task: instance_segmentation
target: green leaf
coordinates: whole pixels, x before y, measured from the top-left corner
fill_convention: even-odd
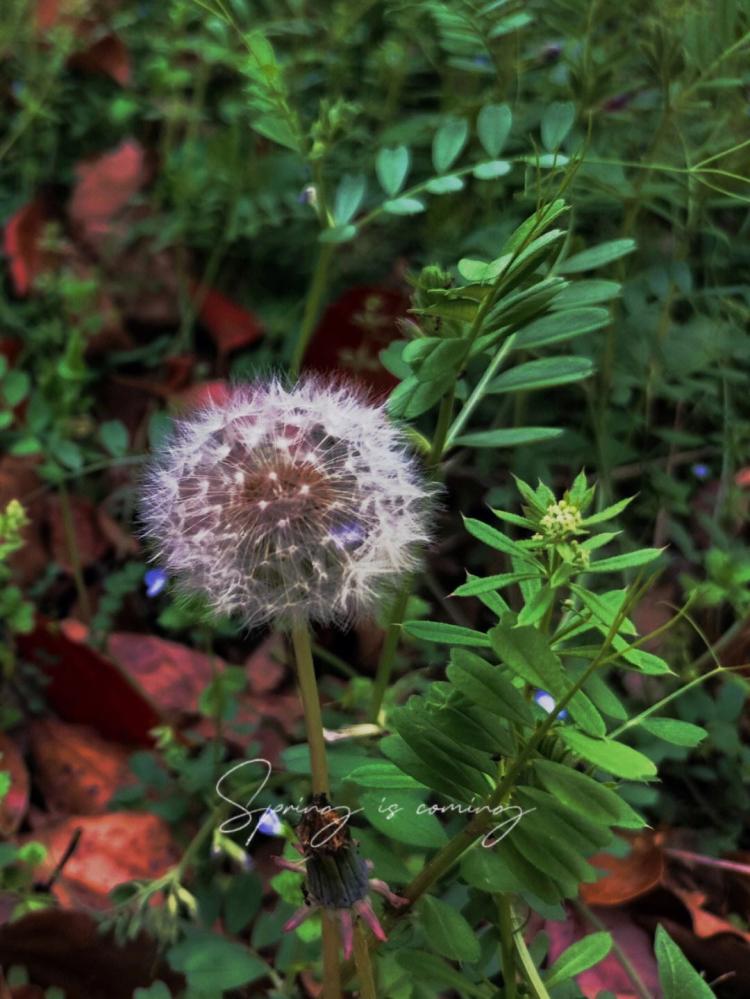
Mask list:
[[[415,198],[402,197],[388,200],[383,203],[382,207],[385,212],[395,215],[412,215],[417,214],[425,210],[425,206],[423,202]]]
[[[486,893],[504,892],[519,893],[525,891],[526,887],[515,872],[509,868],[503,856],[501,847],[496,850],[484,848],[480,845],[476,845],[462,858],[460,872],[463,879],[470,885]]]
[[[26,397],[30,389],[30,377],[26,372],[18,370],[11,370],[5,376],[2,382],[2,393],[7,405],[13,408],[22,402]]]
[[[361,794],[360,800],[364,816],[376,830],[389,838],[408,845],[429,848],[439,848],[447,842],[448,838],[446,832],[436,816],[423,811],[419,814],[417,810],[422,801],[421,793],[416,796],[407,792],[400,793],[397,798],[385,797],[377,792]]]
[[[463,522],[466,529],[470,534],[487,545],[495,549],[517,557],[535,565],[533,556],[517,542],[511,539],[490,525],[473,518],[463,517]]]
[[[617,502],[590,516],[585,517],[582,523],[588,526],[600,523],[614,518],[630,504],[634,498],[631,496]]]
[[[519,331],[514,342],[514,349],[526,350],[534,349],[551,344],[567,341],[583,334],[592,332],[601,328],[610,322],[610,315],[608,309],[593,307],[592,308],[555,312],[534,321]]]
[[[391,762],[379,761],[361,765],[344,777],[360,786],[386,790],[397,789],[413,789],[423,786],[411,776],[405,774]]]
[[[645,824],[644,820],[614,791],[593,778],[581,773],[569,766],[543,759],[536,759],[534,763],[534,767],[544,787],[565,805],[584,814],[593,820],[627,828],[641,829]]]
[[[183,940],[171,947],[167,953],[167,959],[173,970],[186,974],[190,987],[214,995],[245,985],[265,976],[268,972],[268,965],[240,944],[206,931],[193,931]]]
[[[325,229],[320,232],[318,236],[318,241],[324,243],[337,244],[347,242],[357,235],[357,227],[353,224],[346,224]]]
[[[8,450],[10,455],[23,456],[37,454],[42,450],[40,441],[34,437],[29,435],[24,435],[15,441]]]
[[[260,134],[282,146],[297,152],[301,151],[299,137],[286,119],[269,115],[264,115],[251,121],[251,127]]]
[[[383,148],[378,153],[375,166],[378,179],[384,191],[393,198],[402,188],[407,176],[410,162],[410,156],[408,148],[404,146],[393,148]]]
[[[391,735],[382,739],[379,745],[383,754],[405,773],[413,777],[420,783],[436,791],[440,791],[449,797],[464,802],[472,800],[475,796],[471,790],[455,783],[441,770],[431,763],[426,762],[411,749],[400,735]]]
[[[396,953],[396,962],[403,968],[411,982],[426,983],[431,986],[439,986],[441,993],[451,988],[460,995],[473,999],[487,999],[490,994],[486,987],[471,983],[466,976],[448,964],[435,954],[413,949],[404,949]]]
[[[534,719],[530,708],[519,691],[502,674],[500,667],[492,665],[479,656],[462,649],[454,649],[451,656],[451,662],[446,671],[449,680],[466,696],[478,706],[506,718],[515,724],[532,725]]]
[[[611,774],[633,780],[645,780],[656,776],[657,770],[653,762],[644,755],[628,746],[613,740],[593,738],[571,728],[565,727],[560,730],[560,735],[571,750],[585,760]]]
[[[128,432],[124,424],[119,420],[104,421],[99,428],[99,436],[102,443],[112,456],[117,457],[121,457],[127,452],[129,441],[129,437]]]
[[[500,624],[489,631],[489,637],[495,652],[514,674],[534,686],[548,691],[555,697],[560,698],[565,687],[564,675],[559,658],[552,651],[547,638],[535,627],[519,627],[513,628]]]
[[[715,994],[704,980],[692,966],[661,924],[656,927],[655,951],[659,972],[659,979],[663,993],[663,999],[716,999]]]
[[[78,445],[71,441],[65,440],[57,441],[54,451],[54,455],[60,463],[73,471],[78,471],[83,465],[83,455]]]
[[[472,962],[478,961],[480,956],[480,945],[473,929],[461,913],[453,906],[433,896],[427,895],[422,898],[419,910],[421,924],[431,948],[452,960]]]
[[[621,293],[622,287],[618,282],[600,279],[593,279],[589,280],[579,280],[571,283],[557,294],[552,303],[552,308],[557,310],[577,308],[594,305],[615,298]]]
[[[610,933],[603,931],[590,934],[577,941],[564,951],[558,958],[545,976],[545,987],[551,988],[583,972],[597,964],[605,958],[612,948],[613,941]]]
[[[465,627],[448,623],[412,620],[404,622],[403,628],[406,633],[415,638],[422,640],[445,644],[484,647],[490,647],[490,640],[484,633]]]
[[[506,141],[512,125],[512,113],[508,105],[489,104],[482,107],[477,117],[477,132],[481,143],[490,158],[496,159],[500,153]]]
[[[263,897],[263,886],[258,875],[254,872],[242,873],[234,873],[229,883],[224,900],[224,924],[227,931],[232,934],[236,934],[240,932],[246,927],[259,911]]]
[[[506,268],[511,258],[509,254],[490,261],[485,261],[468,258],[462,258],[458,261],[457,268],[461,276],[466,280],[473,283],[491,283]]]
[[[338,226],[343,226],[350,222],[362,203],[366,189],[366,178],[361,174],[354,175],[348,174],[343,176],[337,188],[334,198],[333,216]]]
[[[452,596],[461,596],[466,597],[494,591],[517,582],[522,579],[535,578],[532,574],[505,573],[487,577],[475,578],[460,586],[453,592]]]
[[[506,175],[511,171],[512,165],[510,162],[503,160],[491,160],[477,164],[473,170],[473,174],[476,179],[485,181],[497,179]]]
[[[615,572],[649,563],[657,559],[665,550],[661,548],[650,548],[648,549],[641,549],[633,552],[596,561],[592,561],[587,569],[587,572]]]
[[[501,429],[475,432],[462,435],[453,442],[456,446],[505,448],[537,443],[554,439],[562,435],[564,431],[558,428],[542,427],[521,427],[517,428]]]
[[[570,357],[551,357],[527,362],[505,371],[490,383],[486,389],[487,394],[498,394],[515,391],[529,391],[576,382],[591,376],[595,370],[593,364],[588,358]]]
[[[647,717],[640,723],[643,728],[653,735],[671,744],[683,747],[693,748],[706,738],[708,734],[706,730],[694,724],[671,718]]]
[[[434,137],[432,149],[432,155],[433,163],[438,174],[442,174],[449,170],[465,146],[468,135],[468,124],[465,119],[456,117],[447,119],[440,127]]]
[[[572,128],[576,116],[575,105],[571,102],[552,102],[543,112],[541,123],[541,135],[543,147],[551,152],[558,149]]]
[[[577,273],[606,265],[634,251],[636,247],[635,240],[628,238],[623,238],[610,241],[588,249],[572,256],[561,264],[559,271],[564,274]]]
[[[464,182],[461,177],[454,175],[448,175],[434,178],[427,183],[426,190],[431,193],[437,195],[452,193],[462,190],[464,186]]]

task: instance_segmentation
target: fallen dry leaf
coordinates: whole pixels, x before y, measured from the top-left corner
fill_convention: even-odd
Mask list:
[[[80,563],[84,568],[93,564],[103,557],[110,545],[98,526],[96,507],[89,499],[79,496],[70,496],[69,501],[76,549]],[[63,505],[58,495],[49,495],[47,499],[47,515],[50,532],[50,547],[52,558],[70,573],[73,569],[65,521]]]
[[[71,67],[89,72],[102,74],[108,76],[123,87],[128,86],[131,81],[132,70],[130,57],[127,49],[121,39],[115,33],[107,33],[101,37],[92,41],[87,47],[71,56],[68,63]]]
[[[625,857],[619,858],[607,853],[599,853],[588,859],[595,868],[604,868],[608,873],[598,881],[588,884],[582,884],[580,888],[581,897],[588,905],[607,906],[617,906],[646,894],[661,883],[664,872],[664,854],[654,835],[645,833],[631,838],[631,851]]]
[[[327,307],[312,337],[304,359],[304,367],[309,370],[331,373],[345,374],[361,382],[380,396],[386,396],[398,383],[397,379],[383,367],[379,359],[379,352],[401,336],[396,320],[406,317],[409,302],[401,292],[378,286],[359,286],[350,289]]]
[[[0,927],[0,966],[20,965],[27,968],[31,982],[42,988],[56,987],[63,990],[66,999],[131,999],[135,989],[147,986],[156,979],[164,981],[174,995],[180,994],[184,985],[182,977],[171,971],[158,953],[154,942],[144,935],[122,945],[116,944],[110,934],[102,933],[95,919],[84,913],[49,909],[28,915],[17,921]]]
[[[11,499],[17,499],[24,505],[30,521],[21,531],[25,546],[11,556],[8,563],[12,569],[14,582],[22,586],[37,580],[49,563],[49,558],[44,541],[43,532],[45,501],[39,490],[41,483],[36,471],[38,460],[34,457],[3,456],[0,460],[0,508],[4,508]]]
[[[103,739],[89,727],[73,725],[52,718],[33,720],[28,729],[31,751],[35,766],[35,780],[44,797],[48,810],[69,814],[92,815],[103,813],[116,790],[132,780],[128,766],[129,750]]]
[[[79,628],[77,633],[66,624],[52,625],[40,619],[32,634],[17,636],[17,643],[23,655],[43,672],[49,682],[45,687],[45,697],[52,710],[65,721],[89,725],[106,739],[131,745],[151,746],[150,730],[164,721],[156,707],[115,662],[85,643],[86,628]]]
[[[10,273],[16,293],[24,297],[29,293],[39,275],[48,268],[51,257],[49,253],[42,248],[42,236],[45,228],[49,221],[44,199],[38,196],[17,211],[6,221],[4,229],[3,250],[9,262]]]
[[[138,633],[117,632],[109,635],[108,652],[127,674],[162,712],[193,714],[197,713],[199,697],[212,678],[214,671],[225,669],[225,663],[219,657],[211,657],[180,644],[157,637]]]
[[[264,330],[261,322],[254,314],[230,299],[216,289],[195,284],[192,294],[198,306],[198,317],[211,335],[218,349],[220,357],[247,346],[256,341],[263,335]]]
[[[0,836],[9,836],[17,830],[25,817],[29,804],[29,781],[28,772],[20,750],[8,733],[0,731],[0,770],[10,773],[10,790],[0,802]]]
[[[50,826],[36,829],[29,839],[44,844],[49,854],[35,872],[41,882],[50,877],[69,846],[77,830],[81,831],[80,840],[53,886],[53,893],[63,907],[102,910],[110,904],[108,894],[116,885],[135,879],[154,879],[166,873],[178,861],[179,853],[172,839],[169,827],[162,819],[152,814],[131,812],[115,812],[102,815],[71,816]]]
[[[97,251],[101,251],[112,233],[113,221],[145,183],[148,176],[144,149],[135,139],[125,139],[116,149],[78,165],[76,171],[78,178],[69,203],[69,215],[72,223],[79,235]]]
[[[286,674],[286,658],[284,654],[283,641],[278,635],[272,635],[259,645],[248,658],[245,664],[250,690],[255,694],[263,694],[271,691],[278,687]]]

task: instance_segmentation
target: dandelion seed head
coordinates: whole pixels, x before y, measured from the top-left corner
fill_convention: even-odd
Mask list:
[[[353,388],[309,378],[288,389],[277,380],[235,388],[222,404],[212,404],[179,423],[152,461],[142,489],[141,513],[146,534],[156,542],[158,562],[189,591],[203,593],[216,613],[236,615],[250,628],[273,620],[283,626],[306,620],[342,624],[370,611],[405,572],[415,569],[428,535],[431,488],[425,484],[400,430],[389,421],[382,407],[371,405]]]

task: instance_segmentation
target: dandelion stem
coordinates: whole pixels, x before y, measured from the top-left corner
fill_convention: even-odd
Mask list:
[[[292,641],[296,660],[298,680],[303,708],[311,763],[312,790],[314,794],[323,794],[328,795],[330,790],[319,698],[313,660],[309,630],[307,624],[297,624],[292,627]]]
[[[292,639],[311,761],[312,793],[329,795],[330,789],[319,697],[313,660],[310,633],[306,623],[294,625],[292,629]],[[332,914],[322,909],[323,999],[338,999],[341,995],[341,978],[339,956],[340,941],[338,927]]]
[[[323,954],[323,999],[341,999],[341,973],[339,957],[339,935],[334,913],[323,909],[321,913]]]
[[[359,992],[361,999],[377,999],[377,996],[369,947],[365,934],[359,920],[355,920],[354,927],[354,958],[359,980]]]

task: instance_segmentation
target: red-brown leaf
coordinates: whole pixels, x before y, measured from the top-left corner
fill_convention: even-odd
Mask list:
[[[218,352],[222,356],[247,346],[260,338],[264,332],[262,324],[255,315],[213,288],[197,285],[192,292],[198,305],[198,317],[211,335],[218,348]]]
[[[149,985],[155,979],[160,979],[168,985],[173,996],[182,993],[181,978],[168,968],[158,954],[155,944],[143,934],[123,944],[116,944],[111,934],[102,933],[97,921],[85,913],[49,909],[30,914],[15,922],[0,927],[0,965],[8,968],[14,965],[26,967],[31,982],[43,988],[55,986],[63,990],[67,999],[131,999],[135,989]]]
[[[377,286],[358,286],[347,291],[338,299],[327,307],[310,342],[304,361],[305,369],[330,373],[343,373],[361,382],[381,396],[386,396],[398,382],[380,363],[379,352],[401,336],[395,320],[406,316],[409,302],[400,292]]]
[[[78,165],[76,171],[78,179],[69,202],[69,213],[71,220],[84,238],[96,246],[111,233],[113,220],[145,183],[147,176],[145,153],[142,146],[135,139],[126,139],[117,148],[98,157]]]
[[[86,567],[98,561],[108,550],[108,541],[99,528],[96,508],[90,500],[79,496],[72,496],[69,500],[76,548],[81,565]],[[50,543],[52,558],[69,572],[73,569],[69,543],[66,533],[64,511],[58,495],[48,496],[47,512],[50,530]]]
[[[77,847],[65,864],[62,874],[55,882],[53,892],[63,907],[104,909],[110,904],[107,895],[117,885],[133,879],[154,879],[162,875],[177,862],[179,853],[172,839],[169,827],[162,819],[152,814],[131,812],[115,812],[96,816],[71,816],[49,827],[35,830],[30,840],[41,842],[47,849],[48,855],[36,872],[41,881],[50,876],[79,828],[82,832]]]
[[[128,86],[131,80],[131,63],[129,54],[123,42],[116,34],[112,33],[96,40],[88,47],[82,51],[76,53],[68,60],[71,66],[90,72],[103,74],[108,76],[123,87]]]
[[[3,250],[9,262],[9,269],[15,290],[18,295],[24,296],[29,293],[39,275],[47,269],[50,259],[50,254],[42,249],[41,238],[48,221],[44,200],[38,196],[18,210],[6,221],[4,229]]]
[[[82,815],[96,815],[105,811],[114,792],[132,779],[129,773],[127,749],[103,739],[89,727],[68,724],[52,718],[35,720],[29,727],[30,746],[35,765],[35,778],[49,810]]]
[[[198,712],[198,703],[200,695],[211,680],[214,670],[222,670],[225,666],[224,661],[214,656],[213,667],[211,657],[180,644],[153,636],[137,633],[118,632],[109,636],[108,652],[134,682],[162,712],[193,714]]]
[[[90,725],[104,738],[128,744],[151,746],[150,731],[164,720],[150,701],[117,664],[85,643],[86,629],[76,636],[72,629],[48,624],[40,619],[33,634],[16,636],[20,651],[46,675],[45,697],[53,710],[65,721]]]
[[[622,858],[606,853],[601,853],[590,858],[590,863],[597,868],[604,868],[608,873],[597,882],[580,885],[581,897],[588,905],[615,906],[631,901],[652,890],[661,883],[664,873],[664,854],[654,835],[644,834],[633,837],[631,852]]]

